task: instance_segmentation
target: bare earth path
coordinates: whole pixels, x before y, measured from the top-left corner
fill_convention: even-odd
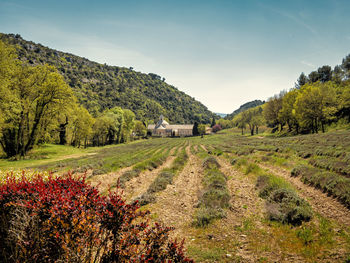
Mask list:
[[[100,192],[105,193],[111,186],[116,184],[120,176],[127,171],[129,171],[131,170],[133,166],[128,166],[130,167],[126,167],[122,168],[116,172],[115,172],[104,174],[94,176],[90,179],[87,180],[91,185],[98,188]],[[89,171],[90,173],[93,171]]]
[[[282,168],[266,164],[260,164],[261,168],[267,169],[271,171],[275,174],[281,176],[295,186],[299,192],[300,196],[308,200],[314,211],[318,212],[323,216],[329,219],[332,219],[339,223],[348,227],[350,227],[350,211],[336,200],[319,190],[311,186],[309,186],[301,182],[299,178],[290,176],[290,172]]]
[[[190,152],[190,146],[187,146],[186,149],[189,159],[183,170],[175,177],[172,185],[168,185],[165,190],[157,194],[157,200],[155,204],[149,205],[149,209],[156,218],[169,226],[175,227],[175,229],[172,233],[172,236],[181,239],[186,236],[186,229],[191,225],[193,216],[198,199],[199,192],[201,191],[201,183],[203,174],[200,160]]]
[[[248,222],[254,222],[256,228],[262,228],[260,221],[264,216],[264,201],[258,197],[255,187],[255,183],[253,179],[245,175],[233,168],[231,164],[225,158],[216,158],[221,166],[220,170],[225,174],[228,179],[227,184],[228,189],[231,195],[231,199],[230,203],[231,207],[227,213],[227,217],[221,220],[220,224],[223,225],[225,231],[235,242],[239,244],[237,250],[233,252],[235,255],[240,257],[242,261],[240,262],[257,262],[262,255],[257,255],[251,250],[250,241],[245,234],[242,234],[238,229],[243,227]],[[278,255],[273,255],[269,254],[267,258],[278,261]]]
[[[163,164],[155,169],[151,171],[147,170],[149,171],[142,172],[139,176],[132,179],[125,184],[125,188],[123,189],[124,193],[124,197],[125,196],[127,200],[132,200],[137,197],[138,197],[146,191],[151,183],[152,183],[157,176],[160,171],[165,168],[169,168],[174,160],[176,156],[169,156]]]

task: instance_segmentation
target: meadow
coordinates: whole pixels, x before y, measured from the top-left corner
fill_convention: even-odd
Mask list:
[[[335,131],[323,134],[276,138],[262,135],[244,136],[233,130],[225,130],[214,135],[200,137],[148,139],[114,146],[96,147],[82,149],[65,146],[43,145],[33,150],[25,160],[15,161],[0,158],[0,184],[4,184],[7,172],[13,170],[12,177],[21,178],[21,170],[27,170],[29,174],[38,171],[53,172],[54,176],[60,177],[69,172],[75,177],[85,175],[87,183],[97,189],[104,196],[118,188],[118,182],[122,190],[122,197],[130,204],[137,200],[141,206],[140,211],[150,210],[150,220],[164,223],[174,229],[169,236],[178,240],[185,238],[186,255],[198,262],[350,262],[350,130]]]

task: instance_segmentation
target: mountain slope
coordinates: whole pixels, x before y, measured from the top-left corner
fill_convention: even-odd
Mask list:
[[[238,109],[234,111],[230,114],[226,115],[225,119],[229,119],[230,120],[236,115],[241,112],[254,107],[259,106],[265,103],[264,101],[259,100],[255,100],[246,103],[240,106],[239,109]]]
[[[0,34],[0,39],[5,42],[16,46],[20,59],[31,64],[42,64],[46,63],[55,66],[64,77],[67,83],[72,87],[78,100],[82,104],[94,115],[106,109],[118,106],[132,110],[138,119],[149,119],[157,120],[160,114],[166,116],[171,122],[178,123],[190,123],[196,121],[209,123],[214,114],[207,109],[204,105],[173,86],[168,84],[159,76],[152,73],[146,74],[134,71],[132,68],[128,68],[96,63],[84,58],[60,51],[57,51],[36,43],[22,39],[20,35],[6,34]]]

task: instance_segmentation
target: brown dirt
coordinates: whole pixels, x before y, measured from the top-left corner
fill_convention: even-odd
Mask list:
[[[200,146],[204,151],[208,152],[207,148],[203,145],[200,145]]]
[[[250,237],[238,230],[243,227],[245,223],[251,221],[255,229],[263,229],[264,227],[261,223],[264,217],[264,200],[258,197],[255,187],[255,182],[253,178],[249,177],[234,169],[228,161],[222,158],[216,158],[221,166],[220,170],[228,177],[227,185],[231,195],[231,208],[227,213],[227,217],[221,220],[218,227],[222,228],[221,232],[226,233],[237,245],[235,250],[233,253],[240,258],[241,262],[258,262],[260,257],[265,257],[274,262],[281,262],[281,259],[278,254],[269,252],[261,253],[262,252],[257,253],[251,249],[253,248],[251,237]]]
[[[169,156],[163,164],[155,169],[151,171],[147,170],[149,171],[142,172],[139,176],[132,179],[125,184],[125,188],[123,189],[126,200],[132,200],[137,197],[139,196],[147,190],[149,186],[154,180],[157,176],[160,171],[165,168],[169,168],[176,157],[174,156]]]
[[[103,193],[110,189],[112,185],[116,184],[116,183],[118,179],[123,173],[132,169],[132,166],[128,167],[126,167],[122,168],[116,172],[115,172],[104,174],[94,176],[90,179],[87,180],[91,185],[98,188],[101,193]],[[88,171],[88,175],[90,171]]]
[[[203,174],[200,160],[195,156],[190,153],[190,146],[187,146],[186,149],[189,159],[183,170],[176,176],[172,185],[168,185],[165,190],[156,195],[157,200],[155,204],[150,204],[148,208],[156,219],[164,223],[168,226],[176,227],[172,233],[172,237],[177,237],[181,239],[187,235],[186,230],[192,223],[192,216],[194,213],[196,205],[198,201],[198,196],[201,189],[202,174]]]
[[[312,207],[314,211],[319,212],[323,216],[329,219],[332,219],[339,223],[348,227],[350,227],[350,211],[335,199],[331,197],[319,190],[311,186],[309,186],[301,182],[299,178],[290,176],[290,172],[282,168],[278,167],[268,164],[260,164],[261,167],[269,170],[275,174],[282,177],[295,186],[298,191],[300,196],[308,201]]]

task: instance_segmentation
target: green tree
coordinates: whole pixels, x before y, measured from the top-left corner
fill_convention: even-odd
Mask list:
[[[132,111],[128,109],[124,109],[123,112],[123,116],[124,122],[122,128],[122,141],[124,142],[128,142],[130,139],[131,134],[135,124],[135,115]]]
[[[276,95],[268,100],[265,105],[264,108],[263,113],[264,117],[266,120],[269,127],[273,127],[278,128],[280,125],[280,130],[283,130],[284,123],[279,117],[279,113],[282,108],[282,100],[285,93],[283,92],[282,92],[278,95]]]
[[[107,144],[109,140],[108,139],[109,134],[111,127],[114,127],[115,123],[113,118],[112,117],[107,115],[103,115],[103,116],[97,118],[93,125],[93,131],[92,138],[93,146],[102,146]]]
[[[45,65],[36,67],[24,65],[18,65],[12,78],[11,84],[4,88],[3,93],[11,95],[6,98],[0,106],[3,116],[4,122],[1,128],[1,134],[0,143],[4,151],[8,157],[17,156],[17,157],[24,156],[37,142],[42,131],[56,118],[58,113],[63,109],[68,107],[74,100],[73,92],[65,82],[63,78],[54,67]]]
[[[143,124],[144,123],[138,120],[136,120],[135,123],[134,129],[133,129],[136,135],[137,136],[142,137],[146,136],[147,132],[147,130],[146,126]]]
[[[242,111],[244,112],[241,112],[234,117],[233,122],[236,126],[237,127],[240,129],[241,129],[241,134],[244,135],[244,129],[246,128],[247,122],[247,111]]]
[[[125,120],[124,117],[124,110],[119,107],[115,107],[111,109],[106,111],[105,114],[107,116],[111,119],[112,119],[111,124],[108,128],[108,143],[111,144],[115,142],[117,143],[121,143],[122,142],[123,128]]]
[[[308,82],[308,78],[307,77],[304,73],[305,72],[302,72],[299,77],[296,84],[295,83],[295,88],[299,89]]]
[[[330,66],[326,65],[321,67],[320,66],[317,71],[319,75],[319,80],[322,82],[326,82],[331,80],[332,78],[332,70]]]
[[[201,136],[205,135],[206,131],[206,126],[203,124],[199,124],[198,127],[198,131],[200,136]]]
[[[79,148],[83,142],[85,148],[87,145],[88,139],[92,133],[92,128],[94,121],[93,117],[90,114],[84,107],[80,106],[75,110],[75,115],[72,121],[71,121],[72,129],[72,133],[71,144],[74,146],[78,146]]]
[[[308,76],[309,81],[312,83],[316,82],[320,80],[320,76],[318,72],[316,71],[312,71]]]
[[[294,107],[295,103],[299,90],[297,89],[293,89],[284,95],[284,96],[282,100],[282,107],[279,113],[279,119],[286,123],[287,123],[289,132],[290,130],[291,132],[294,127],[297,132],[299,132],[299,124],[295,114],[295,110]]]
[[[322,131],[325,132],[325,126],[326,122],[332,120],[337,110],[336,105],[336,90],[333,83],[331,82],[322,83],[318,82],[319,83],[313,83],[307,84],[301,89],[296,98],[295,105],[295,110],[297,119],[300,125],[304,128],[310,130],[314,133],[318,133],[319,127],[321,126]]]

